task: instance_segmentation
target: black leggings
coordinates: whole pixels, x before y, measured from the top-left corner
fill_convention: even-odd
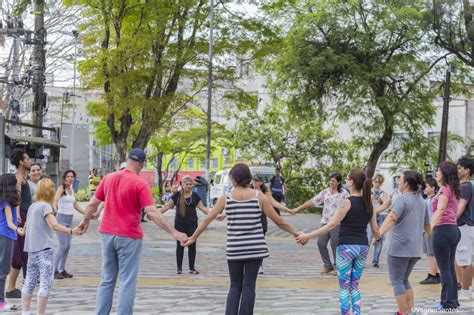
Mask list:
[[[197,221],[190,222],[188,221],[175,221],[175,229],[181,232],[186,233],[188,237],[192,236],[196,229],[197,229],[198,223]],[[196,247],[196,243],[189,246],[188,247],[189,270],[195,270]],[[183,248],[178,240],[177,242],[176,253],[177,269],[182,271],[182,265],[184,253],[184,246]]]
[[[440,272],[442,288],[441,293],[441,300],[440,304],[445,308],[450,309],[455,309],[459,306],[458,297],[457,282],[454,264],[456,248],[461,236],[459,229],[456,225],[439,225],[434,228],[432,237],[434,253]]]
[[[227,298],[225,315],[251,315],[253,312],[255,301],[255,294],[256,282],[258,274],[258,271],[263,259],[250,260],[234,261],[228,260],[228,264],[230,279],[230,289]],[[238,309],[240,304],[240,310]]]

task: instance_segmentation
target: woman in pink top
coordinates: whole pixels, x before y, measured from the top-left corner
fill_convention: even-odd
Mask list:
[[[458,200],[460,193],[460,185],[457,173],[457,167],[454,163],[445,161],[440,164],[436,174],[436,180],[441,184],[441,188],[432,201],[433,216],[431,225],[432,231],[433,250],[440,270],[442,288],[440,304],[434,307],[434,310],[441,311],[457,309],[459,306],[457,284],[454,263],[456,248],[461,236],[459,229],[456,223],[456,215],[458,207]]]

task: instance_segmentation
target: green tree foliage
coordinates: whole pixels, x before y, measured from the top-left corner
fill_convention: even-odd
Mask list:
[[[299,118],[291,112],[282,100],[276,100],[273,104],[266,105],[261,113],[253,109],[241,111],[235,116],[236,124],[233,133],[233,142],[240,150],[244,158],[251,159],[259,159],[281,167],[288,186],[288,198],[291,205],[295,205],[313,196],[316,191],[326,187],[328,176],[331,172],[340,172],[344,175],[351,167],[360,167],[362,163],[357,150],[353,145],[338,140],[334,131],[335,127],[331,125],[326,126],[305,116]]]
[[[114,143],[121,161],[125,160],[125,152],[129,146],[145,148],[153,134],[167,125],[174,115],[187,108],[199,106],[201,93],[207,85],[207,62],[209,23],[209,0],[179,0],[175,1],[161,0],[67,0],[68,4],[81,6],[83,14],[81,36],[86,58],[80,63],[81,81],[86,87],[102,89],[104,94],[100,118],[106,121],[112,143]],[[215,81],[233,79],[234,70],[235,54],[243,53],[250,43],[245,31],[245,24],[240,16],[234,14],[229,18],[230,14],[225,6],[228,1],[224,1],[215,6]]]
[[[281,90],[290,89],[289,103],[291,108],[298,113],[305,112],[320,120],[330,121],[339,120],[347,122],[355,135],[355,144],[366,149],[368,154],[367,169],[369,176],[373,174],[380,157],[388,147],[396,130],[407,130],[410,139],[415,139],[424,133],[424,128],[432,124],[435,108],[432,103],[434,93],[431,89],[428,75],[432,69],[444,56],[433,56],[426,42],[431,26],[430,12],[425,0],[410,1],[408,6],[404,1],[366,0],[339,1],[321,0],[302,1],[277,1],[266,8],[271,14],[293,16],[292,23],[280,26],[284,36],[279,54],[268,66],[276,71],[277,77],[276,84]]]

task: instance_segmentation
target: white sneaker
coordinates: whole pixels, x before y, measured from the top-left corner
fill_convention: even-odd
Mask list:
[[[472,293],[468,290],[460,290],[458,298],[459,301],[468,301],[472,300]]]

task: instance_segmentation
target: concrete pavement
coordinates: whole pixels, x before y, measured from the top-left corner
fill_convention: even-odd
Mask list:
[[[223,314],[229,282],[225,254],[225,222],[214,221],[198,241],[196,267],[200,272],[199,276],[186,273],[187,261],[186,252],[183,266],[184,274],[176,276],[175,243],[170,236],[150,222],[144,223],[145,236],[135,304],[135,314]],[[303,247],[297,245],[291,236],[270,223],[267,239],[271,257],[264,260],[265,274],[258,277],[255,314],[339,314],[338,288],[337,277],[319,275],[322,266],[315,240]],[[74,237],[67,268],[75,277],[67,280],[55,280],[52,294],[48,303],[47,314],[94,314],[95,306],[95,292],[100,279],[101,260],[98,222],[92,222],[87,234],[80,237]],[[361,282],[362,308],[363,314],[393,314],[396,310],[396,303],[393,297],[383,252],[381,267],[376,269],[369,266],[364,272]],[[426,277],[428,261],[424,258],[418,262],[410,279],[414,289],[417,307],[428,309],[439,302],[440,285],[422,286],[417,283]],[[319,226],[320,217],[316,215],[284,216],[292,224],[300,230],[309,231]],[[474,314],[474,302],[462,304],[461,308],[457,314]],[[169,211],[165,216],[173,223],[174,211]],[[19,307],[20,301],[11,299],[9,302]],[[115,293],[113,313],[117,300],[118,287]],[[7,313],[9,314],[21,314],[20,310]],[[74,222],[78,223],[81,218],[76,216]],[[37,304],[34,298],[33,307]],[[17,286],[21,286],[21,278]]]

